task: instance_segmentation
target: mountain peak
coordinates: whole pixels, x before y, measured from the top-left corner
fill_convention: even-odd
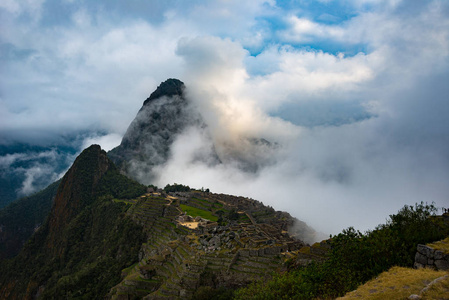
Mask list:
[[[175,95],[182,96],[183,92],[185,86],[183,82],[177,79],[171,78],[170,78],[160,84],[157,88],[150,96],[150,97],[145,100],[143,105],[145,105],[149,102],[153,100],[161,97],[164,96],[170,97]]]
[[[81,152],[73,164],[62,179],[55,197],[49,222],[50,226],[50,240],[56,239],[57,231],[70,221],[83,208],[91,204],[94,198],[94,191],[99,181],[110,168],[114,168],[114,166],[107,156],[105,151],[98,145],[92,145]]]
[[[183,93],[185,87],[183,82],[174,78],[163,81],[144,103],[134,120],[132,121],[125,134],[120,145],[110,151],[108,155],[118,168],[129,176],[140,181],[141,183],[150,184],[155,177],[155,173],[153,167],[164,164],[168,161],[170,154],[170,148],[175,139],[187,128],[194,126],[197,128],[206,128],[200,113],[190,106]]]

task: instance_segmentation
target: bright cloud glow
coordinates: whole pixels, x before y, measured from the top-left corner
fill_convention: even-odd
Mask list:
[[[302,1],[298,4],[280,1],[135,1],[133,5],[123,2],[101,1],[19,1],[7,0],[0,3],[0,58],[2,66],[0,70],[0,144],[9,145],[15,142],[53,146],[63,136],[82,136],[79,148],[98,142],[107,150],[115,146],[144,101],[160,82],[168,78],[178,78],[186,83],[188,97],[202,114],[211,132],[210,140],[191,127],[173,145],[171,161],[159,170],[159,185],[177,182],[199,187],[209,187],[213,191],[251,196],[277,208],[286,210],[320,230],[335,233],[348,226],[364,229],[372,228],[404,205],[422,201],[435,202],[440,206],[448,206],[449,154],[449,86],[449,2],[440,0]],[[262,160],[269,156],[271,162],[254,174],[243,173],[231,163],[213,167],[195,162],[195,156],[209,149],[212,140],[224,157],[248,155]],[[263,138],[278,144],[280,150],[273,153],[248,153],[255,150],[241,141],[248,137]],[[20,170],[26,177],[22,190],[32,191],[33,179],[43,174],[55,174],[44,166],[34,166],[28,170]],[[2,157],[2,166],[27,156],[18,153]]]

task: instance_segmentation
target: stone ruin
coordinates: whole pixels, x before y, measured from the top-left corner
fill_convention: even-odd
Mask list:
[[[428,246],[419,244],[417,247],[417,251],[415,257],[414,268],[430,268],[438,270],[449,270],[449,254],[445,254],[443,251],[434,249]]]

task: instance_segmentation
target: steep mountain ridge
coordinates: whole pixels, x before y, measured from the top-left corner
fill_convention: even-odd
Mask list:
[[[183,82],[177,79],[169,79],[160,84],[156,90],[148,97],[134,119],[129,126],[119,146],[111,150],[108,154],[112,161],[125,173],[129,176],[146,184],[150,184],[155,177],[154,167],[164,164],[170,158],[170,147],[181,132],[192,126],[204,129],[206,126],[200,114],[196,111],[192,109],[184,95],[184,91],[185,87]]]
[[[50,213],[44,224],[40,227],[14,259],[2,262],[1,268],[6,271],[0,274],[0,295],[1,299],[70,298],[77,295],[93,299],[105,294],[120,278],[120,270],[136,260],[138,251],[143,240],[142,228],[124,215],[127,205],[122,202],[116,202],[112,200],[120,192],[134,197],[145,192],[145,187],[119,174],[117,169],[98,145],[93,145],[82,152],[62,180]]]
[[[255,173],[263,167],[276,162],[276,153],[282,146],[275,142],[269,141],[263,137],[248,133],[237,136],[229,136],[223,137],[215,135],[201,114],[201,109],[195,105],[195,101],[187,96],[186,87],[182,81],[171,78],[161,83],[153,93],[145,101],[123,137],[120,145],[108,152],[109,156],[122,172],[144,184],[153,184],[157,179],[159,169],[172,158],[172,145],[182,136],[201,136],[201,146],[188,156],[189,161],[194,164],[198,163],[210,166],[225,164],[244,172]]]
[[[182,98],[184,90],[185,87],[183,82],[177,79],[171,78],[170,78],[160,84],[155,91],[151,93],[150,97],[149,97],[144,101],[143,106],[144,107],[149,104],[149,102],[157,99],[163,96],[168,97],[178,96]]]
[[[78,156],[73,164],[61,181],[52,208],[48,222],[49,232],[48,247],[53,248],[54,241],[58,238],[58,230],[71,221],[74,216],[78,215],[80,210],[91,204],[94,199],[94,192],[99,181],[109,169],[113,167],[112,163],[108,158],[105,151],[101,149],[99,145],[93,145],[83,151],[82,155]]]

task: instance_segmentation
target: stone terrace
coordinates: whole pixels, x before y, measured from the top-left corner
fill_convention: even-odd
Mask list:
[[[149,194],[138,199],[128,211],[129,216],[137,223],[142,225],[147,233],[147,242],[142,245],[139,257],[140,262],[122,271],[122,282],[112,289],[109,296],[113,299],[128,299],[135,297],[146,299],[190,299],[202,281],[212,276],[217,287],[236,287],[243,286],[254,280],[267,279],[272,273],[282,267],[283,259],[282,252],[295,250],[305,246],[303,242],[292,237],[285,230],[290,221],[285,215],[277,214],[272,208],[268,208],[258,201],[246,198],[218,194],[196,192],[192,193],[176,193],[169,196],[157,194]],[[179,224],[177,219],[183,214],[179,207],[181,203],[214,213],[220,210],[227,212],[231,210],[239,210],[241,219],[247,221],[230,221],[220,226],[215,222],[201,221],[212,226],[201,226],[196,229],[191,229]]]

